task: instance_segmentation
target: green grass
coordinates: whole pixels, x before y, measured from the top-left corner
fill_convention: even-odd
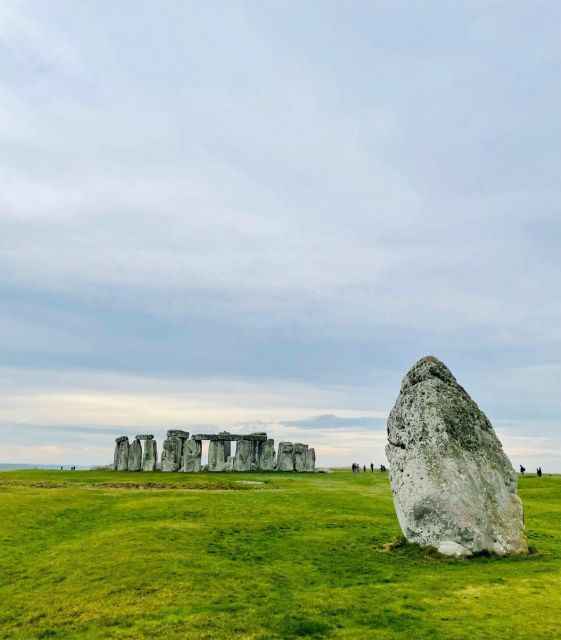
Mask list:
[[[523,478],[520,483],[529,540],[540,552],[525,558],[443,559],[429,550],[403,545],[388,553],[382,546],[400,536],[386,476],[340,472],[332,474],[134,474],[103,472],[20,471],[0,473],[0,638],[124,638],[252,639],[335,638],[359,640],[373,638],[496,639],[561,638],[561,477]],[[266,484],[245,484],[238,481],[257,480]]]

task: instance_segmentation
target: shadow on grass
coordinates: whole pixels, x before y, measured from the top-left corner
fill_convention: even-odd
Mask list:
[[[487,550],[477,552],[470,556],[463,558],[459,558],[445,555],[438,552],[437,548],[429,545],[421,546],[409,542],[403,536],[382,545],[378,550],[381,553],[398,553],[399,555],[413,559],[426,560],[433,560],[447,563],[454,562],[471,562],[482,559],[501,561],[509,560],[520,561],[526,560],[532,556],[537,556],[541,555],[539,550],[534,546],[528,546],[528,555],[500,555]]]
[[[288,617],[283,619],[280,625],[279,630],[283,638],[290,639],[288,638],[311,637],[320,638],[324,637],[327,632],[331,630],[331,626],[325,623],[310,619],[298,617]]]

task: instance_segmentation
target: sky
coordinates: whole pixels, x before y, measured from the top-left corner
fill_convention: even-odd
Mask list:
[[[385,423],[407,369],[427,353],[442,359],[491,420],[513,464],[561,472],[561,8],[557,1],[286,1],[0,0],[0,462],[92,465],[112,462],[114,437],[152,431],[160,442],[168,428],[267,432],[277,440],[301,441],[316,447],[318,466],[384,462]]]

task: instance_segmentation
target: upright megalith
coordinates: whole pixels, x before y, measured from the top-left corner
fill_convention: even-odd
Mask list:
[[[299,443],[295,443],[293,448],[294,470],[298,472],[302,472],[306,470],[306,452],[308,448],[307,444]]]
[[[265,442],[261,443],[259,455],[259,470],[266,471],[274,471],[276,465],[274,443],[274,439],[269,439]]]
[[[114,464],[113,469],[119,471],[128,471],[129,443],[128,436],[122,436],[115,439],[116,444],[114,454]]]
[[[231,445],[231,441],[227,440],[224,441],[224,454],[225,462],[227,462],[228,458],[231,457],[232,451]],[[226,431],[222,431],[217,434],[223,436],[227,436],[231,435],[230,432]]]
[[[229,441],[212,440],[209,442],[208,453],[208,471],[225,471],[226,463],[227,458],[226,453],[226,444],[230,444]]]
[[[202,443],[200,439],[192,439],[185,442],[183,453],[183,461],[182,470],[185,472],[201,472]]]
[[[149,434],[136,435],[136,440],[143,441],[144,445],[142,463],[142,471],[148,472],[151,471],[155,471],[157,466],[157,445],[153,435]]]
[[[293,443],[289,442],[280,442],[278,447],[277,460],[277,471],[294,471],[295,468],[294,463],[294,447]]]
[[[132,442],[129,447],[128,460],[128,470],[136,472],[141,471],[142,465],[142,449],[141,442],[135,438]]]
[[[167,436],[162,445],[161,468],[165,472],[170,472],[179,471],[182,465],[184,445],[189,436],[189,433],[181,430],[173,429],[167,431]]]
[[[522,503],[517,494],[517,479],[511,464],[504,452],[490,422],[444,364],[434,357],[425,357],[416,363],[403,379],[399,395],[388,419],[388,441],[386,452],[390,465],[390,476],[395,507],[401,528],[408,541],[437,547],[440,552],[449,555],[465,556],[485,551],[501,554],[525,554],[528,549],[524,531]]]
[[[242,440],[237,441],[236,452],[233,462],[233,469],[236,471],[251,471],[254,458],[254,453],[255,441],[251,440]]]
[[[315,471],[315,466],[316,456],[314,448],[307,448],[304,455],[304,471]]]
[[[266,443],[267,436],[266,432],[254,432],[249,435],[253,436],[264,437],[264,440],[262,441],[257,440],[253,442],[253,448],[251,468],[253,470],[257,470],[259,469],[261,453],[262,446]]]

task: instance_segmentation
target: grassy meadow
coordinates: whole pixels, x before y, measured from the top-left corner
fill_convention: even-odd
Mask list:
[[[31,471],[0,472],[0,638],[142,639],[146,638],[241,639],[339,638],[356,640],[374,638],[494,639],[559,638],[561,634],[561,477],[520,478],[529,542],[539,551],[526,558],[479,557],[468,561],[437,557],[432,550],[403,545],[389,551],[383,545],[400,537],[386,475],[337,471],[332,474],[137,474],[100,471]]]

